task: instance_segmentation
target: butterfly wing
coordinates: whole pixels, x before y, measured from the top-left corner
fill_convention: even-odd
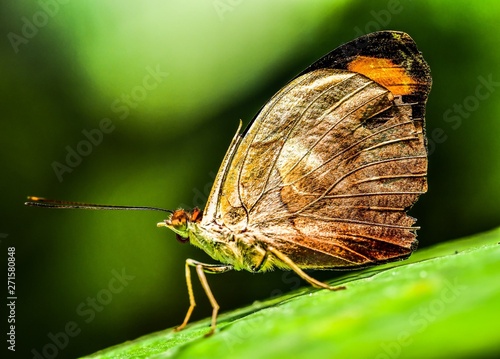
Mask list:
[[[416,246],[415,220],[405,213],[426,190],[427,159],[423,129],[423,109],[431,85],[428,68],[407,34],[381,31],[379,44],[391,49],[393,56],[375,51],[369,46],[353,48],[352,43],[344,45],[318,61],[279,91],[262,109],[240,139],[236,138],[219,175],[218,195],[208,203],[215,217],[234,231],[251,231],[262,244],[272,245],[303,268],[333,268],[359,266],[407,257]],[[370,44],[378,38],[373,33],[369,39],[353,41]],[[408,63],[420,65],[412,70]],[[337,56],[347,56],[348,60],[340,60]]]

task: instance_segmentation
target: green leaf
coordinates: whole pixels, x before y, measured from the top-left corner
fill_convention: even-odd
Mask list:
[[[500,229],[459,240],[452,241],[419,251],[408,260],[353,273],[337,280],[331,284],[347,286],[347,290],[334,292],[307,287],[289,294],[220,315],[217,332],[212,337],[203,337],[209,328],[210,318],[191,324],[180,333],[168,329],[95,353],[87,358],[205,358],[286,358],[293,357],[384,358],[406,358],[485,357],[500,353],[500,331],[498,325],[500,294]]]

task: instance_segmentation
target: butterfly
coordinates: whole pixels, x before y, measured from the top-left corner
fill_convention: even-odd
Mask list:
[[[276,268],[293,271],[312,286],[333,290],[343,289],[316,280],[303,271],[309,269],[354,269],[407,258],[417,247],[415,220],[406,213],[422,194],[427,191],[427,156],[424,119],[426,102],[431,86],[430,69],[410,36],[404,32],[382,31],[362,36],[335,49],[305,69],[281,89],[264,105],[246,128],[241,132],[241,123],[231,143],[216,177],[204,211],[198,209],[169,211],[170,217],[157,225],[173,230],[180,242],[188,242],[202,249],[221,264],[208,264],[187,258],[185,270],[190,306],[180,329],[187,325],[195,305],[190,268],[194,267],[213,308],[209,335],[215,331],[219,306],[209,286],[205,273],[221,273],[233,270],[263,272]],[[56,208],[114,209],[141,209],[164,210],[156,208],[95,205],[30,197],[26,204]]]

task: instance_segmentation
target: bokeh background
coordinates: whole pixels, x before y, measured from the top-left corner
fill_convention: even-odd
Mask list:
[[[35,2],[2,2],[0,6],[1,52],[1,197],[0,245],[5,269],[8,247],[16,247],[16,306],[17,355],[28,358],[44,351],[56,357],[74,357],[179,324],[189,304],[184,281],[184,262],[187,257],[212,262],[201,250],[177,242],[173,233],[155,227],[165,216],[159,212],[49,210],[22,206],[27,195],[118,205],[143,205],[169,208],[203,206],[220,162],[241,118],[245,125],[271,95],[302,69],[333,48],[364,33],[385,29],[407,31],[414,39],[430,65],[434,82],[427,109],[427,131],[430,145],[429,189],[410,213],[418,218],[420,247],[500,226],[500,4],[495,1],[458,1],[422,2],[401,0],[365,1],[283,1],[214,0],[121,2],[109,0],[70,1],[42,0]],[[268,274],[230,273],[208,278],[223,311],[286,292],[297,287],[295,276],[280,271]],[[209,316],[211,309],[196,280],[197,305],[193,320]],[[49,345],[65,330],[73,333],[53,353]],[[334,272],[317,274],[322,280],[336,276]],[[86,146],[89,135],[95,143]]]

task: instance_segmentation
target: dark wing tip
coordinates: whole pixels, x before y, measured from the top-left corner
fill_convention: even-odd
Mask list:
[[[425,113],[425,105],[432,83],[430,68],[419,51],[415,42],[407,33],[396,31],[379,31],[359,37],[338,47],[312,64],[299,74],[299,76],[319,68],[326,68],[343,69],[361,73],[379,83],[379,78],[374,78],[361,70],[359,65],[353,70],[353,64],[361,59],[374,59],[392,64],[393,67],[399,69],[401,73],[406,74],[414,84],[411,90],[403,94],[403,102],[416,104],[413,110],[413,117],[423,118]],[[366,68],[372,67],[372,72],[377,71],[374,67],[377,61],[366,61]],[[388,76],[387,81],[399,82],[400,78],[396,77],[392,79]],[[386,86],[386,82],[381,84]]]

